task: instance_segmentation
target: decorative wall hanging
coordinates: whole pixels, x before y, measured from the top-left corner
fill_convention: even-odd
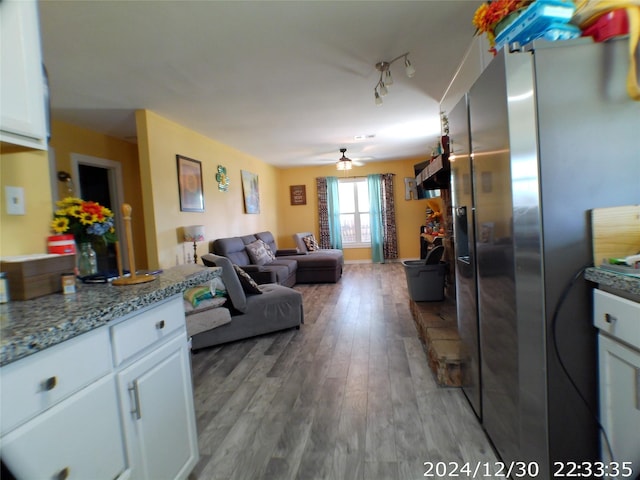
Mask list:
[[[409,177],[404,177],[405,189],[405,200],[409,200],[413,199],[415,200],[419,199],[417,187],[417,182],[415,178]]]
[[[202,166],[200,161],[188,158],[180,155],[176,155],[177,163],[179,191],[180,205],[180,210],[187,212],[204,212],[204,202],[202,176]]]
[[[221,165],[217,166],[216,180],[218,183],[218,190],[224,192],[228,192],[229,182],[229,177],[228,179],[226,167]]]
[[[306,205],[306,185],[291,185],[290,188],[290,201],[291,205]]]
[[[260,213],[259,200],[259,194],[258,175],[245,171],[241,171],[242,182],[245,208],[245,213],[250,214],[256,214]]]

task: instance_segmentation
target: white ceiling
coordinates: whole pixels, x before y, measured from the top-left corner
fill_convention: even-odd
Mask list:
[[[338,160],[340,147],[347,147],[347,157],[378,161],[428,155],[440,133],[439,102],[472,40],[474,30],[471,21],[479,0],[367,1],[94,1],[44,0],[39,3],[44,61],[49,75],[53,118],[135,142],[135,109],[149,109],[162,116],[276,166],[316,165]],[[402,59],[391,66],[394,82],[380,107],[374,105],[374,89],[379,77],[375,64],[407,52],[416,69],[414,78],[406,78]],[[376,137],[362,140],[353,138],[360,135]]]

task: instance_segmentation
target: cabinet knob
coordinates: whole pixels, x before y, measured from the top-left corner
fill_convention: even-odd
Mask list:
[[[70,472],[70,468],[68,467],[66,467],[61,470],[61,471],[57,473],[54,477],[57,480],[66,480],[68,477],[69,479]]]
[[[165,326],[165,321],[163,320],[160,321],[156,323],[156,328],[159,329],[163,329]]]
[[[610,324],[615,322],[617,321],[617,317],[615,317],[607,313],[605,315],[605,322]]]
[[[52,376],[42,381],[42,390],[47,391],[53,390],[56,387],[57,383],[57,378],[56,376]]]

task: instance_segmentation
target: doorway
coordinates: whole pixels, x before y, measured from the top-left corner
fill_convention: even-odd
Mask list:
[[[120,252],[124,269],[128,269],[127,242],[121,210],[121,206],[124,201],[122,174],[120,162],[79,154],[71,154],[71,162],[72,174],[77,191],[76,195],[84,200],[89,200],[97,202],[113,211],[115,219],[115,224],[120,247]],[[111,244],[106,246],[94,245],[98,258],[98,272],[117,272],[117,263],[115,245]]]

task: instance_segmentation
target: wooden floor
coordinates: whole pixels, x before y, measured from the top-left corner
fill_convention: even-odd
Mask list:
[[[460,389],[437,387],[410,315],[406,283],[402,263],[346,265],[343,277],[338,284],[300,285],[294,287],[304,294],[305,323],[300,330],[290,330],[202,351],[192,356],[200,459],[189,479],[275,479],[405,480],[425,478],[426,462],[453,462],[458,465],[498,461]],[[433,474],[432,478],[449,478]],[[461,474],[452,478],[466,478]]]

